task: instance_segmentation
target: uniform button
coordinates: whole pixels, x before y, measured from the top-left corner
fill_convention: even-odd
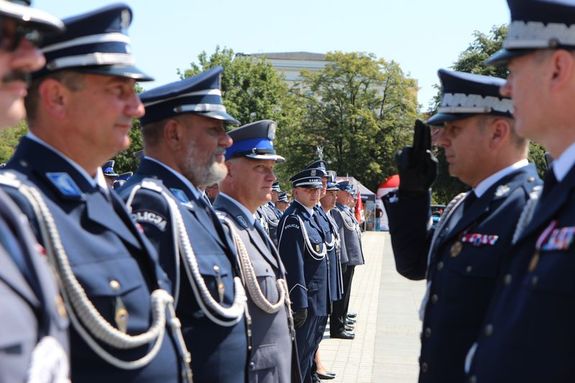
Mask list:
[[[441,260],[437,265],[437,270],[442,270],[444,266],[444,264]]]
[[[472,271],[472,266],[470,265],[466,267],[466,272],[469,273]]]
[[[434,303],[436,303],[438,300],[439,299],[437,294],[433,294],[431,298],[431,302]]]
[[[506,274],[504,277],[504,283],[505,285],[509,285],[511,283],[512,279],[512,275],[510,274]]]
[[[426,362],[423,362],[421,365],[421,372],[423,372],[423,373],[427,372],[428,368],[428,366]]]
[[[254,362],[250,362],[249,366],[251,370],[252,368],[252,371],[255,367],[255,363]]]
[[[120,284],[117,280],[110,280],[109,285],[113,290],[117,290],[120,289],[121,285]]]
[[[532,286],[536,286],[538,283],[538,276],[533,276],[532,279],[531,284],[532,282]]]
[[[486,336],[491,336],[493,332],[493,325],[491,324],[487,324],[485,327],[485,328],[484,332]]]
[[[428,338],[431,336],[431,330],[428,326],[427,329],[426,327],[424,331],[424,335],[427,339]]]
[[[474,375],[470,377],[469,382],[470,383],[477,383],[477,377]]]
[[[24,160],[20,160],[19,162],[22,167],[28,167],[28,163]]]
[[[531,183],[535,181],[535,178],[531,176],[532,177],[528,177],[527,181]]]

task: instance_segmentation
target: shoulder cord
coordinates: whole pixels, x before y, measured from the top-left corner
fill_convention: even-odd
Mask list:
[[[326,214],[327,219],[333,236],[333,243],[336,247],[340,247],[340,240],[339,235],[336,224],[332,217],[328,214]]]
[[[298,220],[302,228],[302,232],[304,240],[304,242],[312,258],[319,261],[320,260],[324,259],[327,253],[327,251],[325,243],[322,243],[322,248],[319,252],[314,249],[309,239],[308,235],[307,230],[303,221],[300,216],[295,215]]]
[[[347,212],[342,212],[341,210],[337,209],[338,213],[341,215],[344,225],[348,230],[352,230],[354,231],[356,230],[356,226],[354,220],[349,217],[345,217],[347,216]],[[351,225],[350,223],[351,221]]]
[[[73,272],[52,215],[39,192],[34,188],[21,183],[18,189],[30,203],[37,217],[49,260],[55,269],[72,323],[80,335],[98,356],[119,369],[138,369],[148,364],[159,352],[165,334],[166,316],[166,308],[169,308],[170,320],[170,325],[174,330],[174,334],[178,334],[185,361],[188,366],[191,359],[186,349],[180,334],[180,322],[175,316],[173,305],[173,299],[165,290],[159,289],[153,291],[151,295],[152,317],[152,323],[149,329],[144,333],[136,335],[128,335],[115,328],[104,319],[89,299]],[[132,361],[124,361],[117,358],[103,348],[93,339],[92,335],[107,345],[120,349],[132,349],[149,343],[155,340],[155,344],[146,355],[139,359]],[[183,373],[191,383],[191,371]]]
[[[274,221],[270,218],[269,218],[267,213],[263,213],[263,215],[268,225],[268,226],[277,227],[279,223],[279,220],[275,221]],[[276,216],[274,212],[271,209],[271,208],[263,204],[262,209],[272,213],[274,217]]]
[[[299,216],[294,214],[293,216],[297,218],[302,229],[302,233],[304,240],[305,246],[310,252],[310,256],[314,259],[318,261],[324,259],[327,253],[326,246],[322,242],[322,249],[320,252],[316,252],[310,242],[308,234],[304,224],[302,220]],[[280,231],[280,235],[278,241],[278,247],[283,235],[283,229],[288,218],[286,218],[282,227]]]
[[[542,191],[542,187],[538,186],[539,187],[534,187],[531,193],[529,193],[529,198],[520,216],[515,229],[512,240],[512,244],[515,244],[521,235],[521,234],[532,218],[539,199]]]
[[[246,296],[239,277],[234,277],[234,287],[236,292],[233,303],[230,307],[226,307],[218,303],[212,296],[201,274],[195,253],[190,242],[181,213],[175,200],[163,189],[144,181],[141,184],[134,187],[126,203],[130,210],[136,192],[143,187],[159,192],[168,204],[178,243],[175,247],[177,256],[181,258],[193,291],[195,298],[201,309],[212,322],[224,327],[230,327],[235,325],[242,319],[245,309]],[[222,316],[223,320],[214,315]]]
[[[253,266],[246,248],[235,227],[228,217],[223,217],[224,221],[229,228],[237,250],[241,275],[248,292],[254,303],[263,311],[269,314],[277,313],[285,303],[285,299],[286,295],[289,295],[286,281],[282,278],[278,278],[276,279],[279,295],[278,301],[274,304],[267,299],[261,290]]]
[[[461,193],[457,195],[449,202],[439,220],[436,228],[433,234],[432,240],[429,249],[427,260],[428,265],[430,264],[432,251],[434,250],[435,243],[439,235],[448,221],[451,215],[455,210],[456,207],[459,206],[464,199],[468,193]]]
[[[228,217],[223,217],[224,221],[230,229],[235,244],[237,249],[240,267],[240,271],[249,293],[256,305],[265,312],[269,314],[277,312],[285,304],[291,339],[295,340],[295,330],[291,306],[291,301],[289,293],[289,287],[285,278],[277,278],[276,281],[278,289],[280,295],[276,304],[272,304],[265,296],[262,292],[259,285],[247,250],[234,225]],[[277,261],[281,263],[281,258]]]

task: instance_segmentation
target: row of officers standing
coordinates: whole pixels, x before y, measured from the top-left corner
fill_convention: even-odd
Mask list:
[[[29,130],[0,176],[0,382],[309,382],[317,380],[312,365],[330,314],[332,336],[350,339],[347,315],[354,266],[363,264],[359,226],[350,209],[355,191],[349,182],[331,183],[322,160],[290,178],[294,200],[282,215],[270,205],[275,165],[285,159],[274,151],[275,122],[268,120],[258,121],[227,132],[225,124],[240,125],[224,108],[220,87],[221,67],[137,95],[134,83],[153,79],[135,67],[127,33],[133,14],[127,5],[117,4],[62,20],[30,7],[29,1],[0,1],[0,79],[1,126],[6,127],[27,116]],[[116,192],[107,187],[100,165],[130,145],[128,134],[134,117],[140,120],[145,152],[137,172]],[[201,189],[218,181],[221,191],[212,206],[203,196]]]
[[[426,123],[416,121],[413,145],[398,152],[397,159],[401,182],[397,193],[390,194],[384,201],[389,218],[391,239],[398,272],[410,279],[427,279],[427,287],[420,311],[422,323],[419,382],[456,383],[552,382],[565,383],[575,381],[575,338],[573,331],[575,315],[575,110],[572,105],[575,93],[575,2],[571,0],[508,0],[511,22],[501,50],[489,57],[487,64],[506,64],[509,72],[508,80],[445,70],[438,71],[442,87],[441,105]],[[429,226],[430,188],[436,176],[436,162],[431,152],[432,142],[443,149],[450,173],[472,189],[453,198],[436,227]],[[554,159],[548,167],[543,183],[527,159],[530,138],[542,145]]]

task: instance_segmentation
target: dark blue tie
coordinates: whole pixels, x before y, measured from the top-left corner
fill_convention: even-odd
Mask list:
[[[548,195],[558,182],[557,178],[556,177],[552,168],[549,168],[544,177],[544,182],[542,194],[541,196],[542,198]]]

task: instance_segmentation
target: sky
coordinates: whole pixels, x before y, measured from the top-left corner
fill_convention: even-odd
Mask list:
[[[460,0],[357,0],[353,1],[335,0],[212,0],[200,2],[196,0],[126,0],[135,15],[129,33],[137,66],[157,80],[141,84],[147,89],[178,80],[177,69],[186,70],[202,51],[212,54],[218,46],[232,49],[235,53],[254,53],[304,51],[318,53],[333,51],[374,53],[377,57],[398,62],[405,74],[417,80],[419,86],[418,101],[425,112],[437,91],[433,84],[438,84],[437,73],[438,68],[449,68],[472,41],[474,30],[486,33],[495,25],[509,24],[509,12],[505,0],[464,1]],[[62,0],[35,0],[34,7],[42,9],[62,18],[90,11],[114,2],[99,0],[66,1]]]

